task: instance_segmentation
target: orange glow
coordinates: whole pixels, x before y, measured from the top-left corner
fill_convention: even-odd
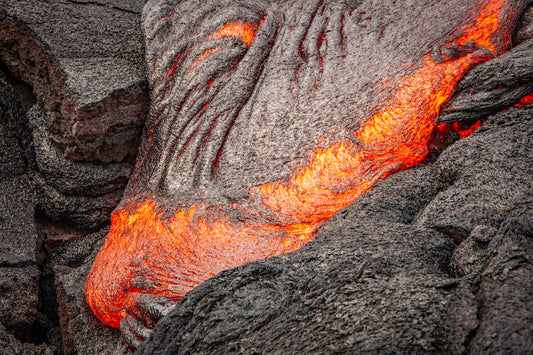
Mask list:
[[[307,225],[293,225],[288,228],[274,225],[266,226],[252,223],[248,225],[234,226],[226,216],[213,220],[211,216],[196,218],[196,207],[178,211],[169,219],[162,218],[153,199],[149,198],[139,204],[129,206],[114,213],[112,217],[112,224],[109,235],[95,261],[86,285],[87,301],[100,320],[113,327],[118,327],[120,321],[126,314],[126,308],[136,309],[135,301],[140,294],[147,291],[135,288],[135,280],[146,278],[157,283],[149,293],[170,298],[177,301],[187,292],[206,279],[215,275],[220,271],[255,260],[293,251],[304,245],[312,237],[312,232]],[[136,270],[130,266],[142,264],[145,270]],[[106,279],[95,277],[94,270],[98,270],[98,275],[105,275]],[[103,298],[109,302],[104,305],[100,303]],[[99,287],[105,281],[108,287]],[[103,289],[107,294],[100,294]]]
[[[234,37],[242,39],[243,43],[244,41],[249,48],[255,35],[256,30],[258,28],[256,24],[242,22],[239,21],[231,23],[225,25],[213,35],[213,38],[221,39],[222,38],[229,38]]]
[[[490,4],[486,4],[482,6],[476,19],[474,24],[465,29],[461,29],[463,34],[453,42],[458,44],[465,45],[472,40],[477,47],[487,48],[492,54],[496,54],[497,49],[493,40],[493,35],[498,32],[500,25],[500,19],[503,15],[499,12],[502,10],[503,1],[491,1]],[[509,41],[508,35],[504,40]]]
[[[472,134],[480,127],[482,126],[483,122],[482,120],[478,121],[473,125],[468,128],[462,128],[462,126],[460,122],[455,122],[453,125],[454,129],[459,133],[461,139],[471,135]]]
[[[223,27],[210,37],[217,39],[230,38],[238,38],[242,40],[248,48],[252,42],[258,27],[256,24],[239,21],[224,25]],[[212,49],[205,50],[192,64],[188,70],[190,72],[203,60],[207,57],[220,50],[221,50],[220,46]],[[167,77],[172,73],[174,73],[176,64],[180,57],[173,64],[173,66],[169,69],[167,73]]]
[[[195,60],[191,66],[188,70],[188,72],[192,71],[199,63],[207,57],[220,50],[220,48],[213,48],[203,52],[199,58]]]
[[[221,271],[255,260],[294,251],[311,241],[318,228],[340,209],[347,206],[381,180],[394,172],[417,164],[427,156],[428,142],[436,126],[440,107],[452,96],[456,84],[471,67],[489,59],[490,55],[482,50],[441,62],[435,62],[429,54],[420,59],[419,64],[411,69],[411,74],[390,85],[396,85],[395,94],[387,103],[369,112],[377,112],[363,120],[364,124],[348,138],[334,143],[327,148],[317,148],[309,154],[309,160],[284,179],[249,188],[249,197],[228,206],[210,207],[199,203],[187,209],[163,212],[168,209],[164,198],[148,196],[133,201],[113,214],[111,228],[106,240],[97,256],[87,280],[86,293],[88,304],[101,321],[116,328],[123,316],[137,312],[135,302],[140,293],[148,293],[178,300],[197,285]],[[494,56],[497,49],[492,41],[494,33],[500,26],[499,20],[505,0],[486,2],[471,26],[457,30],[458,38],[447,45],[464,44],[472,40],[476,46],[487,48]],[[236,22],[225,26],[212,37],[239,37],[250,46],[256,29],[255,25]],[[238,220],[231,218],[234,212],[241,216]]]
[[[466,138],[475,132],[479,128],[484,124],[484,120],[480,120],[471,125],[466,127],[462,122],[446,123],[440,124],[436,129],[441,132],[453,131],[459,134],[460,139]]]
[[[533,103],[533,93],[531,93],[526,96],[523,97],[519,102],[514,105],[513,106],[513,107],[520,108],[524,108],[528,105],[532,103]]]

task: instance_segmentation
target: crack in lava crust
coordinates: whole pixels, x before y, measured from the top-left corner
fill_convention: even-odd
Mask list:
[[[508,2],[495,0],[478,5],[478,16],[457,30],[456,40],[445,45],[471,49],[461,56],[435,59],[428,52],[395,86],[396,90],[390,99],[369,111],[376,113],[368,116],[361,127],[350,133],[352,137],[332,143],[328,148],[316,148],[310,153],[308,163],[295,170],[287,178],[249,187],[248,197],[221,206],[194,205],[188,208],[169,211],[168,197],[161,197],[148,192],[143,196],[132,200],[113,214],[111,230],[94,263],[86,284],[87,301],[100,320],[116,328],[125,315],[142,313],[136,307],[137,298],[143,294],[163,296],[176,301],[197,285],[221,271],[255,260],[294,251],[311,241],[318,228],[340,209],[346,207],[382,179],[396,171],[416,165],[424,159],[427,153],[427,144],[436,126],[440,107],[452,96],[456,84],[471,67],[500,54],[509,44],[510,11]],[[216,33],[218,37],[235,37],[250,46],[257,27],[243,22],[235,22]],[[213,53],[204,52],[203,57]],[[245,216],[235,219],[234,215]]]

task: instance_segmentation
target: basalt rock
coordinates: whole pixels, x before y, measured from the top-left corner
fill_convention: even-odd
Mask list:
[[[531,82],[531,7],[523,15],[513,36],[513,49],[468,71],[438,121],[451,124],[489,117],[485,125],[472,136],[448,146],[459,137],[454,133],[429,148],[435,149],[422,165],[393,174],[322,225],[314,241],[292,254],[254,262],[222,273],[192,290],[178,304],[170,316],[162,318],[151,337],[142,326],[136,335],[149,337],[138,353],[324,353],[364,351],[378,353],[421,352],[475,353],[519,353],[533,350],[531,267],[532,108],[509,108],[525,94]],[[14,74],[32,85],[39,105],[30,96],[18,104],[1,90],[0,99],[0,213],[0,321],[9,326],[8,332],[0,323],[0,349],[7,353],[51,353],[49,346],[22,344],[32,327],[42,319],[39,309],[58,322],[49,331],[57,333],[38,339],[51,342],[66,353],[107,353],[124,350],[118,331],[102,325],[84,302],[83,285],[107,228],[54,250],[51,246],[41,270],[37,270],[35,208],[60,227],[93,228],[106,223],[132,167],[122,162],[135,154],[135,141],[147,100],[138,22],[142,1],[89,0],[44,2],[0,0],[0,32],[1,60]],[[335,24],[323,21],[336,11],[315,14],[315,21],[305,36],[270,47],[281,61],[260,62],[274,72],[253,88],[236,85],[250,82],[246,71],[232,78],[223,73],[248,55],[247,35],[273,23],[261,22],[261,11],[275,2],[261,1],[232,13],[233,2],[200,1],[184,8],[194,12],[177,29],[185,32],[207,12],[224,19],[242,19],[237,35],[218,22],[178,40],[168,37],[171,19],[161,15],[160,21],[161,40],[171,43],[167,49],[152,47],[147,63],[161,62],[151,75],[175,79],[178,68],[172,56],[154,57],[156,51],[189,48],[203,60],[189,60],[193,73],[182,70],[180,76],[198,78],[176,85],[162,81],[156,91],[194,100],[187,110],[211,117],[232,113],[243,97],[265,83],[272,88],[261,102],[266,107],[271,99],[279,108],[291,101],[283,76],[303,62],[336,61],[324,51],[333,33],[321,30]],[[216,121],[210,132],[209,121],[190,121],[199,133],[214,132],[213,141],[178,141],[188,153],[177,157],[181,165],[197,169],[174,170],[175,166],[156,163],[160,155],[176,153],[163,149],[148,160],[158,168],[135,176],[129,192],[139,192],[144,185],[158,192],[178,189],[181,203],[196,193],[186,190],[208,180],[213,147],[222,142],[242,139],[241,145],[255,153],[242,161],[234,158],[242,149],[229,147],[220,157],[222,184],[231,192],[260,180],[283,175],[306,148],[305,136],[320,125],[316,112],[343,114],[343,109],[328,102],[320,107],[308,104],[309,118],[305,123],[288,120],[295,107],[270,111],[282,125],[260,120],[234,126],[228,136],[218,135],[228,121]],[[359,15],[358,25],[372,34],[372,25],[388,18],[382,10],[372,14],[359,12],[360,1],[336,3]],[[434,59],[464,55],[475,48],[427,47]],[[365,83],[357,83],[355,100],[368,104],[391,92],[366,92]],[[295,49],[297,62],[282,60],[284,44],[306,39],[306,45]],[[303,87],[328,76],[308,68],[297,75]],[[206,106],[211,97],[202,88],[223,89],[210,76],[232,87]],[[242,195],[222,195],[209,189],[210,202],[231,202]],[[360,68],[371,72],[380,59],[362,56]],[[279,26],[299,19],[266,12]],[[422,26],[402,34],[416,36],[434,29]],[[347,85],[342,74],[333,77],[340,90]],[[228,57],[211,44],[228,44]],[[314,15],[304,6],[302,24]],[[373,41],[364,38],[353,46],[370,46]],[[382,38],[395,34],[387,25]],[[146,10],[147,17],[157,13],[156,7]],[[201,34],[218,34],[204,42]],[[301,107],[311,100],[303,93]],[[240,26],[249,20],[258,27]],[[278,141],[285,142],[281,150],[274,147]],[[252,138],[241,138],[248,128]],[[71,162],[71,158],[96,162]],[[160,13],[173,13],[163,6]],[[270,43],[268,35],[258,39]],[[12,122],[24,122],[22,129]]]
[[[2,355],[55,355],[55,349],[42,344],[38,346],[31,344],[26,344],[22,343],[16,338],[12,335],[8,333],[5,327],[0,323],[0,348],[2,352]]]
[[[0,323],[7,327],[22,340],[28,340],[38,316],[38,291],[39,271],[36,265],[36,253],[37,233],[34,221],[35,206],[37,201],[37,197],[32,184],[25,173],[27,166],[21,146],[14,127],[14,122],[22,119],[23,111],[21,103],[13,86],[8,83],[4,75],[0,71],[0,227]]]
[[[62,339],[69,341],[85,333],[78,329],[75,335],[66,332],[61,336],[57,303],[57,292],[62,296],[61,301],[67,299],[71,292],[80,292],[79,304],[85,305],[83,294],[84,275],[79,285],[66,290],[53,288],[54,275],[58,280],[66,278],[63,272],[54,274],[54,266],[58,266],[58,271],[77,266],[91,253],[98,238],[79,233],[83,229],[107,222],[111,211],[122,195],[121,187],[125,184],[130,171],[128,164],[102,164],[74,162],[67,160],[49,140],[48,132],[43,126],[44,116],[27,85],[0,71],[0,284],[0,353],[5,354],[47,354],[58,353],[63,346]],[[94,337],[94,344],[83,337],[85,348],[104,343],[102,337]],[[76,303],[72,302],[63,308],[77,312]],[[56,188],[53,200],[43,192]],[[68,250],[56,249],[65,243],[71,243]],[[61,315],[61,321],[65,323],[72,322],[69,317]],[[55,216],[56,221],[54,226],[49,220]],[[107,330],[96,326],[103,335]],[[55,212],[49,205],[56,206]],[[51,240],[52,233],[57,239]],[[114,200],[108,196],[116,196]]]
[[[64,154],[67,159],[104,161],[121,161],[135,156],[137,150],[139,133],[144,122],[148,98],[143,60],[143,45],[140,24],[140,13],[145,1],[61,1],[47,2],[27,0],[1,0],[0,5],[0,60],[19,78],[32,86],[38,102],[47,114],[47,124],[53,142]]]
[[[413,168],[391,176],[327,222],[310,244],[291,254],[255,262],[221,273],[188,293],[172,312],[157,325],[151,339],[142,345],[140,354],[215,353],[322,353],[345,352],[399,353],[416,352],[473,353],[521,353],[533,350],[531,321],[533,314],[533,291],[530,281],[533,275],[531,238],[533,234],[532,165],[533,143],[529,137],[533,134],[533,110],[512,110],[492,117],[481,130],[449,147],[433,164]]]
[[[130,162],[138,149],[138,139],[145,116],[148,99],[142,56],[143,52],[139,22],[143,1],[123,3],[119,1],[79,2],[64,1],[51,3],[2,0],[0,4],[0,41],[2,66],[19,80],[29,84],[33,98],[24,110],[28,141],[22,147],[30,165],[29,173],[41,196],[38,207],[39,212],[54,221],[80,229],[95,229],[107,223],[110,214],[122,196],[122,190],[132,170]]]
[[[43,268],[43,309],[47,311],[47,316],[57,323],[57,329],[51,329],[58,334],[49,332],[48,337],[50,341],[57,337],[61,354],[110,354],[124,347],[116,330],[106,327],[102,327],[94,315],[90,311],[84,298],[83,287],[90,266],[108,228],[104,228],[98,232],[88,235],[54,250],[48,255]]]
[[[63,345],[63,354],[86,354],[90,355],[107,354],[121,347],[119,331],[106,327],[102,327],[97,319],[92,315],[84,298],[83,285],[90,266],[90,262],[85,265],[74,269],[64,266],[56,266],[54,270],[55,272],[55,282],[57,291],[58,307]]]
[[[133,345],[146,338],[159,318],[187,292],[218,272],[252,261],[295,251],[310,241],[336,212],[350,205],[387,176],[422,162],[430,151],[432,139],[445,141],[455,131],[463,138],[482,123],[476,121],[519,102],[532,90],[529,59],[533,51],[530,38],[514,44],[511,40],[530,1],[476,0],[388,2],[379,5],[371,1],[344,2],[304,0],[285,1],[188,1],[156,0],[147,2],[143,14],[151,104],[136,166],[121,202],[113,216],[111,229],[87,279],[86,290],[88,304],[102,322],[123,331],[126,340]],[[419,215],[421,232],[430,240],[434,232],[444,233],[460,243],[474,228],[473,220],[483,215],[465,212],[476,196],[465,188],[464,211],[457,212],[450,207],[445,193]],[[502,181],[488,176],[472,183],[471,190],[481,185],[490,190]],[[502,216],[514,202],[500,205]],[[393,239],[393,229],[387,228],[382,233]],[[449,101],[449,106],[439,115],[442,104]],[[394,247],[412,255],[408,248]],[[468,157],[457,158],[457,164]]]
[[[99,227],[107,222],[111,213],[121,199],[124,187],[131,173],[132,167],[129,163],[119,163],[99,164],[92,162],[82,162],[67,160],[51,142],[48,130],[45,123],[46,115],[38,105],[34,105],[26,113],[32,133],[33,153],[35,157],[34,167],[29,173],[38,188],[40,194],[39,209],[49,218],[80,229],[89,229]]]

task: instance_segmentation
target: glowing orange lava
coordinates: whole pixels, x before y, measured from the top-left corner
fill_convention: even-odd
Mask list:
[[[251,44],[258,26],[255,24],[239,21],[231,23],[225,25],[213,35],[213,38],[226,38],[235,37],[241,39],[249,47]]]
[[[237,38],[243,41],[248,48],[250,46],[257,30],[258,26],[255,24],[239,21],[224,25],[223,27],[210,37],[218,39],[229,38]],[[216,47],[215,48],[209,49],[203,52],[198,59],[195,60],[188,70],[188,72],[192,71],[202,60],[220,50],[222,48]],[[174,71],[178,59],[174,62],[174,66],[167,72],[167,76]]]
[[[436,127],[437,130],[442,133],[445,132],[452,131],[457,133],[461,139],[465,138],[471,135],[479,128],[484,124],[484,120],[480,120],[471,125],[466,126],[461,122],[447,123],[443,123]]]
[[[255,260],[294,251],[311,241],[318,228],[340,209],[347,206],[382,179],[396,171],[410,167],[422,161],[427,155],[427,144],[436,126],[440,107],[452,96],[456,83],[472,66],[487,60],[502,48],[492,43],[496,34],[508,43],[508,36],[499,34],[500,24],[505,1],[496,0],[485,3],[471,25],[457,30],[458,39],[448,45],[463,45],[472,40],[477,47],[485,48],[460,57],[437,62],[428,54],[420,59],[419,65],[397,83],[397,90],[387,104],[372,111],[377,113],[364,120],[365,124],[348,139],[334,143],[327,149],[317,148],[310,155],[309,162],[295,171],[285,179],[251,187],[248,198],[228,206],[212,207],[200,205],[165,215],[165,199],[147,196],[140,202],[136,201],[113,213],[111,230],[94,263],[86,285],[87,302],[101,321],[115,328],[126,314],[139,314],[135,300],[143,293],[164,296],[177,301],[192,288],[221,271]],[[248,45],[252,43],[256,29],[253,25],[237,22],[225,26],[212,37],[239,37]],[[237,219],[233,215],[245,216]],[[264,217],[267,210],[269,217]]]

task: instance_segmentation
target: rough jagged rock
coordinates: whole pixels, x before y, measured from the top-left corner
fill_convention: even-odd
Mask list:
[[[420,352],[487,353],[519,353],[533,349],[531,321],[533,314],[533,292],[530,281],[533,275],[531,239],[533,202],[532,198],[533,110],[512,110],[492,117],[480,132],[451,146],[433,164],[412,168],[389,177],[352,205],[336,214],[320,231],[314,241],[292,254],[256,262],[222,273],[188,293],[171,314],[158,324],[151,339],[139,349],[139,354],[202,353],[258,353],[267,352],[326,353],[347,351],[390,353]],[[458,238],[463,240],[459,247],[452,241]]]
[[[37,318],[39,297],[38,292],[39,271],[35,265],[22,267],[0,267],[0,323],[7,327],[21,338],[29,337],[28,333],[32,331],[33,324],[35,323]]]
[[[533,201],[531,195],[518,202],[501,225],[500,229],[481,227],[474,229],[470,235],[454,252],[451,265],[462,278],[458,284],[455,296],[446,312],[440,333],[442,348],[451,353],[463,353],[467,351],[471,353],[520,353],[530,351],[533,347],[531,320],[533,313],[533,288],[530,281],[533,276],[532,256],[533,216]]]
[[[122,197],[123,189],[131,172],[131,165],[126,163],[107,164],[103,165],[90,162],[76,162],[65,159],[55,146],[51,144],[45,124],[45,115],[43,111],[37,104],[26,112],[32,130],[35,161],[35,168],[28,173],[36,185],[40,194],[39,209],[47,216],[52,219],[77,228],[86,229],[97,228],[108,222],[111,213]]]
[[[26,344],[22,343],[16,338],[12,335],[8,333],[5,327],[0,323],[0,354],[5,355],[55,355],[55,349],[44,344],[38,346],[31,344]]]
[[[79,267],[74,269],[66,266],[56,266],[54,270],[55,272],[55,282],[57,291],[58,303],[64,354],[85,354],[89,355],[110,354],[114,351],[119,349],[123,346],[120,341],[120,336],[118,330],[102,326],[98,319],[91,312],[85,300],[83,286],[90,267],[91,262],[94,258],[95,252],[90,261]]]
[[[355,204],[344,210],[326,224],[315,242],[295,254],[250,264],[221,274],[195,290],[179,304],[174,314],[160,324],[153,338],[140,352],[160,351],[173,353],[188,350],[209,353],[219,351],[255,353],[300,351],[328,352],[359,349],[377,352],[428,351],[445,350],[451,352],[524,352],[533,349],[531,329],[531,218],[531,202],[526,195],[531,189],[531,113],[512,109],[507,113],[493,117],[487,126],[470,138],[454,145],[434,165],[420,166],[388,178]],[[0,303],[7,311],[0,309],[0,316],[28,322],[36,316],[36,269],[33,265],[34,235],[27,232],[35,229],[32,220],[34,198],[24,192],[30,187],[24,173],[27,165],[22,159],[24,148],[19,147],[14,136],[0,124],[0,183],[10,214],[0,214],[0,242],[6,230],[6,222],[21,213],[26,232],[12,234],[1,247],[21,247],[14,253],[0,253],[13,267],[0,264],[0,299],[12,303]],[[61,310],[62,329],[67,351],[108,353],[117,348],[118,333],[98,323],[87,308],[81,291],[93,256],[85,259],[97,247],[103,233],[84,238],[53,254],[49,261],[56,271],[55,279]],[[49,115],[56,141],[69,158],[120,160],[127,153],[109,150],[102,141],[89,142],[87,126],[74,138],[64,134],[72,123],[53,109]],[[90,10],[124,12],[112,6],[139,13],[137,2],[77,0],[39,3],[26,16],[33,16],[51,8],[72,10],[76,3],[85,17]],[[41,353],[34,345],[22,344],[0,325],[0,353],[14,354]],[[66,173],[56,180],[45,178],[41,186],[67,193],[81,189],[91,190],[92,186],[71,181]],[[93,90],[113,96],[103,85],[107,83],[106,71],[100,81],[70,84],[92,94]],[[99,61],[90,58],[87,67],[73,60],[64,62],[94,78],[102,71],[93,64]],[[82,204],[80,218],[94,197],[65,201],[60,194],[53,206]],[[43,102],[57,94],[54,88],[36,85]],[[0,1],[0,22],[4,20],[4,5],[36,5],[29,1]],[[117,72],[128,74],[129,63],[119,63]],[[68,164],[60,155],[49,166]],[[13,210],[17,196],[28,203]],[[22,303],[17,285],[22,285],[27,298]],[[0,104],[0,123],[6,111]],[[45,61],[35,63],[40,68],[49,64]],[[57,46],[69,46],[73,41],[65,41]],[[457,248],[452,239],[463,240]],[[42,147],[53,147],[44,139]],[[47,155],[38,157],[46,165]],[[69,25],[84,26],[75,20]],[[8,307],[18,307],[17,315]],[[72,219],[78,226],[82,219]],[[69,211],[57,211],[58,216]],[[37,25],[50,26],[51,22]]]
[[[0,71],[0,248],[0,322],[21,339],[31,338],[31,333],[38,316],[38,304],[39,300],[38,291],[39,271],[36,265],[36,248],[37,234],[34,220],[35,206],[37,201],[33,186],[26,174],[26,164],[24,154],[13,128],[13,123],[22,119],[22,109],[20,101],[15,95],[15,90],[6,80],[5,76]]]
[[[135,154],[148,100],[143,60],[143,48],[139,24],[143,0],[124,3],[120,1],[86,2],[63,1],[59,2],[16,1],[2,0],[0,6],[0,45],[3,49],[0,55],[0,59],[10,72],[30,85],[37,100],[25,108],[31,139],[23,148],[30,164],[29,173],[41,196],[38,210],[54,221],[78,228],[91,229],[100,227],[108,221],[110,214],[122,197],[122,190],[132,170],[132,165],[121,160],[130,160]],[[71,159],[95,161],[91,162],[75,162]]]
[[[15,90],[7,81],[5,76],[0,71],[0,192],[0,231],[0,266],[25,266],[35,264],[35,250],[36,232],[33,219],[36,200],[36,196],[31,183],[25,174],[26,170],[26,163],[24,154],[13,128],[14,122],[21,121],[23,113],[19,99],[15,95]]]
[[[41,285],[42,308],[46,316],[54,323],[54,327],[49,330],[47,336],[49,343],[55,344],[66,354],[109,354],[123,346],[116,331],[102,326],[88,308],[84,298],[83,289],[87,272],[96,251],[101,245],[103,237],[107,231],[107,227],[98,232],[90,234],[56,249],[51,252],[44,262]]]
[[[92,250],[92,236],[84,237],[80,229],[97,227],[108,222],[111,212],[122,196],[122,190],[131,172],[131,163],[100,163],[131,159],[137,149],[137,141],[147,101],[144,73],[142,41],[136,41],[140,36],[139,17],[143,2],[104,1],[100,2],[74,2],[0,1],[0,57],[2,72],[9,68],[10,74],[0,73],[0,233],[0,321],[20,340],[26,342],[48,342],[60,348],[63,338],[78,348],[90,349],[91,343],[78,334],[88,335],[85,322],[77,323],[76,331],[59,333],[56,290],[51,288],[55,277],[62,286],[69,278],[63,273],[54,274],[54,265],[79,266],[71,260],[78,253],[87,256]],[[59,287],[63,309],[77,311],[77,303],[84,304],[83,291],[76,300],[70,296],[75,289],[64,290]],[[39,228],[53,228],[59,239],[54,244],[47,240],[49,230],[37,231],[34,218],[50,220],[56,225],[39,224]],[[49,252],[73,238],[83,238],[59,257],[60,250],[42,264]],[[102,349],[102,337],[94,337],[93,349]],[[65,324],[76,323],[66,316],[61,319]],[[96,162],[74,162],[72,158],[90,160]],[[49,111],[42,111],[31,91],[37,96],[37,101]],[[83,290],[84,280],[80,280],[81,285],[77,290]],[[31,87],[26,86],[18,80],[25,80]],[[103,335],[108,330],[97,327]],[[81,338],[86,344],[76,343]],[[42,246],[53,246],[46,250]]]
[[[47,114],[47,122],[53,142],[64,152],[66,159],[112,161],[118,161],[135,156],[138,144],[138,138],[145,116],[148,99],[144,70],[142,37],[140,27],[140,13],[145,0],[125,1],[73,1],[65,0],[50,2],[30,0],[1,0],[0,5],[0,60],[21,79],[32,86],[38,102]]]
[[[37,236],[34,221],[36,198],[33,188],[27,177],[23,175],[19,176],[6,176],[4,175],[0,181],[0,190],[5,192],[0,195],[0,221],[2,225],[0,237],[0,266],[22,266],[35,264],[36,246],[36,238]]]
[[[472,336],[468,350],[474,353],[510,353],[533,349],[533,331],[532,327],[533,303],[533,286],[531,282],[533,278],[532,253],[533,229],[533,200],[530,195],[528,200],[521,201],[502,226],[502,230],[495,239],[490,242],[489,249],[491,260],[481,277],[479,286],[481,293],[477,296],[483,301],[480,310],[480,326]]]
[[[31,154],[31,168],[28,172],[39,193],[39,211],[51,219],[79,229],[92,229],[100,227],[108,222],[111,213],[122,197],[123,189],[131,173],[132,167],[129,163],[117,163],[99,164],[92,162],[82,162],[67,160],[51,142],[45,122],[46,116],[43,110],[36,104],[29,108],[25,113],[32,136]]]
[[[124,164],[101,166],[68,161],[56,152],[55,147],[47,145],[48,139],[33,135],[33,141],[41,144],[30,145],[29,127],[25,127],[27,113],[40,114],[30,98],[25,100],[26,91],[0,71],[0,321],[2,328],[0,335],[0,354],[50,354],[62,345],[57,312],[56,289],[52,289],[54,278],[53,268],[57,265],[59,270],[80,265],[103,235],[68,235],[66,227],[60,228],[55,232],[63,235],[64,239],[56,243],[54,248],[71,241],[68,248],[43,250],[43,245],[47,244],[47,232],[38,228],[50,228],[36,224],[36,208],[41,209],[50,199],[43,198],[42,189],[54,184],[54,178],[61,177],[65,183],[55,183],[64,192],[86,192],[85,202],[80,205],[72,205],[73,196],[62,195],[63,204],[58,219],[64,218],[76,211],[81,215],[76,222],[78,229],[87,224],[88,216],[82,214],[101,200],[107,201],[107,209],[95,208],[100,223],[107,220],[114,205],[109,206],[109,197],[106,192],[117,195],[115,204],[121,196],[120,184],[124,183],[129,173]],[[80,311],[75,306],[84,304],[83,292],[84,276],[79,285],[68,290],[58,289],[62,291],[60,300],[73,301],[61,303],[69,310]],[[101,336],[82,338],[89,348],[101,349],[104,343]],[[87,322],[77,323],[77,332],[65,333],[64,339],[79,339],[81,334],[88,334],[79,327],[90,327]],[[99,330],[91,335],[107,334],[110,330],[103,329],[93,321],[93,327]],[[42,170],[48,181],[39,185],[38,179]],[[55,275],[58,280],[68,279],[64,272]],[[59,162],[61,166],[54,169],[49,165]],[[75,299],[69,296],[77,291],[80,296]],[[46,342],[50,345],[36,346],[31,344]],[[64,317],[61,321],[74,323],[70,318]],[[115,183],[108,189],[106,183]],[[37,161],[31,159],[36,159],[33,151],[37,151]],[[95,318],[88,311],[85,315]],[[85,181],[79,181],[80,173]],[[43,146],[49,150],[42,153]],[[72,238],[81,238],[73,243]],[[9,333],[4,334],[4,325]],[[95,339],[93,344],[86,339]],[[98,195],[98,191],[104,191],[103,195]],[[47,258],[46,253],[53,253]],[[47,134],[41,130],[40,135]],[[115,343],[118,337],[114,334]],[[83,200],[79,196],[76,201]]]
[[[529,59],[533,50],[533,38],[530,38],[519,44],[507,53],[488,62],[473,68],[462,79],[458,84],[456,89],[457,95],[449,102],[444,104],[439,118],[439,122],[469,121],[474,122],[491,114],[496,113],[516,103],[522,98],[533,91],[533,65]]]
[[[0,156],[0,174],[4,175],[8,174],[19,175],[25,172],[25,168],[26,168],[22,150],[14,134],[8,128],[6,122],[1,122],[0,127],[0,141],[2,145],[0,149],[3,152]],[[4,118],[7,113],[3,111],[7,108],[3,104],[0,108],[3,112],[0,112],[0,118]]]

